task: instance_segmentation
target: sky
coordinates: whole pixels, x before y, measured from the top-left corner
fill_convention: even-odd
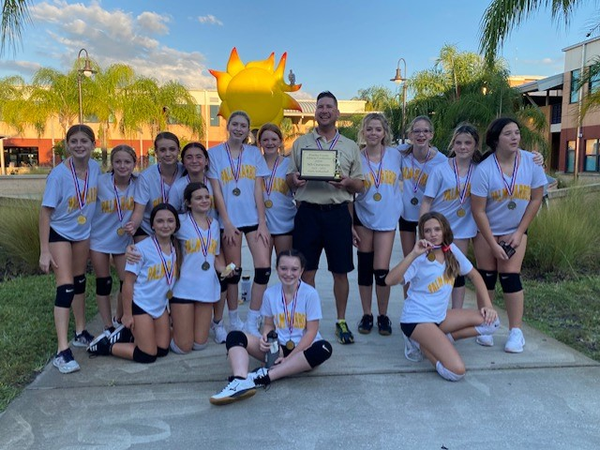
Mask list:
[[[277,0],[224,0],[218,1],[186,0],[110,0],[83,2],[61,0],[43,1],[33,0],[31,10],[32,23],[24,28],[22,44],[14,54],[10,49],[0,59],[0,76],[21,75],[28,81],[39,67],[50,67],[66,72],[72,67],[81,48],[87,49],[91,58],[104,68],[115,63],[128,63],[139,74],[153,77],[161,81],[176,80],[193,89],[216,89],[216,81],[207,69],[225,71],[231,50],[235,46],[243,63],[265,59],[274,51],[276,63],[287,52],[286,74],[292,68],[302,89],[293,95],[297,98],[314,98],[321,90],[330,90],[340,99],[351,99],[362,89],[379,85],[395,90],[397,85],[389,81],[394,75],[399,58],[405,58],[409,77],[418,71],[432,68],[443,45],[452,43],[461,51],[478,52],[481,18],[489,2],[485,0],[345,0],[308,0],[292,2]],[[553,21],[549,10],[538,12],[513,32],[503,47],[502,55],[507,61],[513,75],[552,75],[563,71],[563,49],[584,40],[599,18],[596,1],[589,1],[577,8],[569,26]]]

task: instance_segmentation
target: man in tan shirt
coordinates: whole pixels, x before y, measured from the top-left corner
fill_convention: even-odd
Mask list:
[[[302,279],[313,286],[321,252],[325,249],[328,265],[328,270],[332,273],[334,282],[334,294],[337,312],[336,337],[341,344],[349,344],[354,342],[354,338],[345,321],[345,315],[349,292],[347,273],[354,270],[352,248],[352,219],[349,208],[353,199],[354,193],[362,191],[364,184],[359,147],[356,143],[340,135],[336,127],[336,122],[339,117],[337,98],[330,92],[326,91],[318,94],[315,115],[317,126],[312,132],[298,138],[293,145],[287,177],[287,182],[295,192],[295,198],[299,205],[294,224],[293,243],[294,248],[302,252],[308,261]],[[300,179],[299,169],[301,161],[301,152],[302,148],[337,150],[342,176],[341,181],[309,181]]]

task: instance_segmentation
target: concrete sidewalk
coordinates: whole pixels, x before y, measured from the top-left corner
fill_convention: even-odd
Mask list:
[[[453,384],[440,378],[429,362],[411,363],[403,357],[403,342],[398,325],[402,304],[402,287],[393,287],[390,312],[395,327],[392,336],[359,335],[355,327],[362,314],[356,286],[356,272],[352,273],[348,320],[357,342],[346,347],[333,342],[335,313],[331,277],[323,260],[316,281],[323,305],[322,336],[335,344],[332,358],[321,367],[308,374],[275,382],[268,391],[260,391],[252,398],[223,407],[210,406],[208,397],[223,388],[230,373],[223,346],[212,342],[206,350],[183,356],[171,354],[148,366],[108,357],[89,359],[83,350],[73,349],[82,371],[63,376],[51,365],[14,401],[0,418],[0,449],[177,449],[182,448],[339,449],[506,449],[530,448],[561,449],[596,449],[600,440],[600,364],[531,328],[524,327],[527,344],[522,354],[507,354],[502,349],[508,333],[505,314],[501,311],[502,327],[495,337],[496,347],[482,348],[471,339],[456,343],[469,371],[464,380]],[[400,261],[399,242],[395,243],[393,262]],[[98,319],[89,325],[92,332],[99,330]],[[468,295],[467,306],[474,307],[474,295]],[[251,261],[245,250],[245,266]],[[242,318],[248,306],[242,305]]]

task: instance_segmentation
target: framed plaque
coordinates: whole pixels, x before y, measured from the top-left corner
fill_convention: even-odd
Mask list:
[[[341,180],[341,174],[337,150],[332,150],[304,148],[301,152],[300,179],[306,180],[337,181]]]

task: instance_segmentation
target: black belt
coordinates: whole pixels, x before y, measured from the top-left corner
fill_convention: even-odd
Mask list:
[[[301,202],[301,206],[305,206],[312,209],[323,211],[330,211],[338,209],[347,206],[347,202],[336,204],[318,204],[305,202]]]

